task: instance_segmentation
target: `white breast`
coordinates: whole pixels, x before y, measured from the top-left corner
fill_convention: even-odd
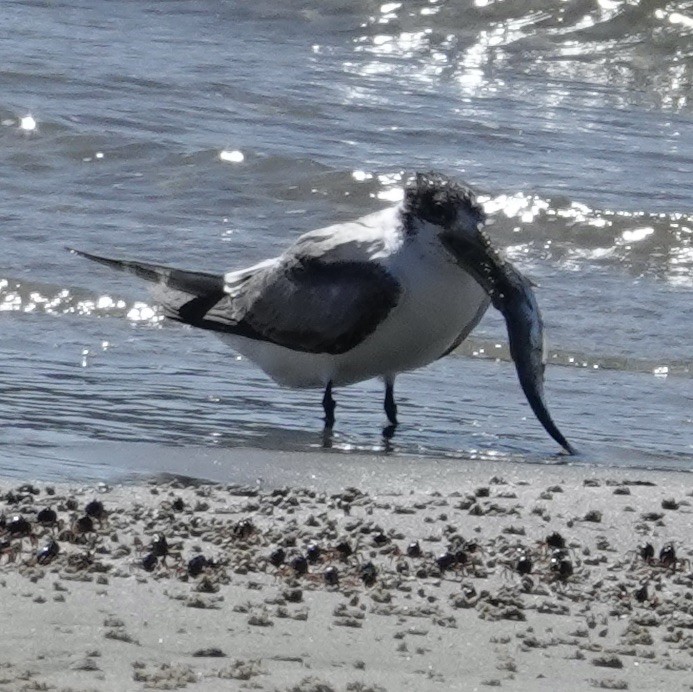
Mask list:
[[[441,357],[450,347],[461,333],[472,329],[484,313],[489,301],[485,292],[471,277],[437,251],[421,251],[421,247],[412,245],[406,248],[394,258],[390,269],[402,284],[402,295],[399,303],[389,314],[385,321],[361,344],[351,351],[336,358],[334,378],[335,383],[347,384],[378,376],[390,376],[424,366]]]

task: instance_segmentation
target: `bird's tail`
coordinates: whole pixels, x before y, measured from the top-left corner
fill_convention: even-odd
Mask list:
[[[224,287],[224,279],[222,275],[178,269],[168,266],[149,263],[108,258],[67,247],[70,252],[121,271],[131,273],[150,282],[162,284],[169,288],[196,296],[213,293],[223,293]]]
[[[118,270],[133,274],[155,284],[154,294],[156,299],[163,307],[167,317],[198,326],[206,326],[200,323],[209,309],[225,296],[223,275],[183,270],[172,267],[142,262],[108,258],[67,247],[70,252]]]

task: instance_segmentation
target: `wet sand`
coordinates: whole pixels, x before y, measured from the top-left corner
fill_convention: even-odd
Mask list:
[[[0,482],[0,513],[4,515],[0,569],[0,618],[3,623],[0,690],[258,689],[263,690],[469,690],[496,687],[527,690],[583,689],[693,690],[693,481],[690,474],[464,461],[417,464],[415,460],[337,462],[334,454],[308,454],[301,477],[301,455],[284,456],[280,484],[267,482],[276,454],[254,451],[254,460],[264,462],[264,483],[214,483],[172,478],[72,487],[62,484]]]

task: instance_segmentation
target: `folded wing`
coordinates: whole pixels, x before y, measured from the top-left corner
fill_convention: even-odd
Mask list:
[[[249,277],[241,287],[236,284],[228,286],[229,293],[206,313],[205,320],[211,323],[210,328],[262,339],[295,350],[316,353],[340,354],[349,351],[370,335],[398,302],[399,284],[379,264],[348,261],[326,262],[310,257],[289,257],[280,261],[274,266]]]
[[[372,333],[397,303],[400,291],[398,284],[380,264],[354,261],[325,262],[310,256],[289,256],[262,263],[253,268],[224,276],[178,269],[164,265],[108,258],[72,249],[77,254],[119,270],[129,272],[155,284],[154,290],[155,298],[162,306],[166,317],[201,328],[269,342],[295,350],[313,353],[339,354],[351,350]]]

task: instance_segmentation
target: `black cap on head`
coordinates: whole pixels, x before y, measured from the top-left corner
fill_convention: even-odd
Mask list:
[[[444,175],[432,172],[418,173],[410,178],[406,185],[404,204],[405,214],[415,216],[442,227],[448,227],[456,221],[461,210],[478,217],[481,222],[484,218],[484,212],[473,191],[465,185],[457,182]]]

